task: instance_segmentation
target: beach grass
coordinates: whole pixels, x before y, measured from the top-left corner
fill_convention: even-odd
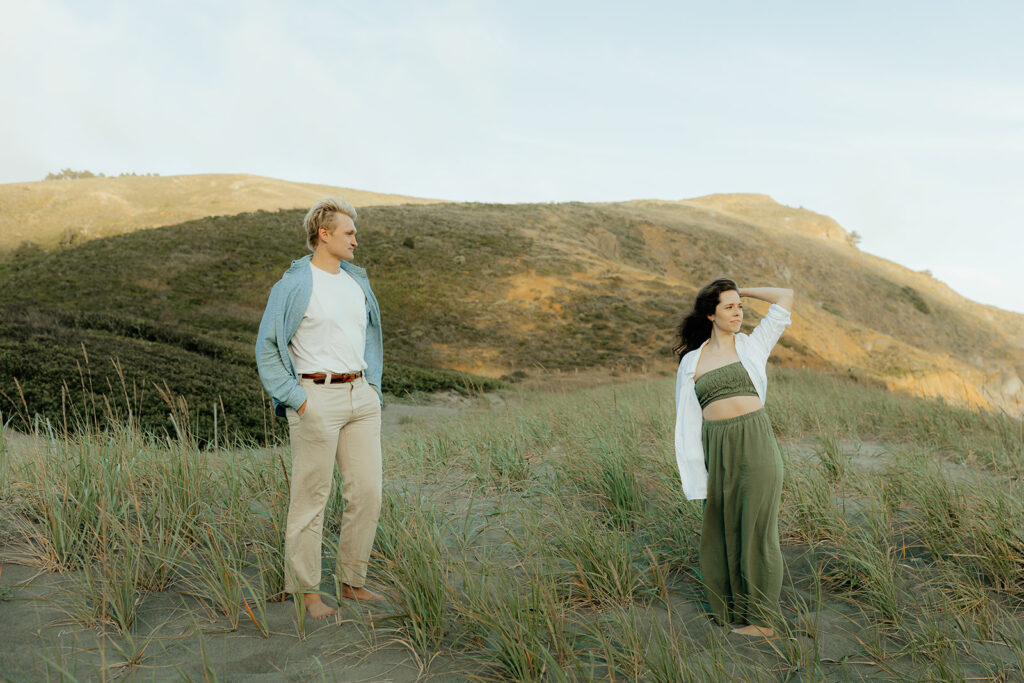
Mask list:
[[[774,368],[768,409],[784,452],[786,472],[780,526],[787,566],[778,634],[771,642],[732,635],[706,617],[698,563],[701,503],[686,500],[679,489],[672,451],[672,382],[656,379],[568,392],[507,392],[505,408],[410,424],[385,436],[385,497],[368,582],[388,595],[387,607],[346,607],[338,621],[312,623],[298,605],[284,604],[282,550],[290,461],[286,445],[210,447],[182,432],[177,439],[153,436],[128,425],[66,431],[38,422],[36,432],[0,446],[3,567],[34,567],[33,581],[4,585],[16,598],[44,579],[56,587],[31,600],[40,623],[6,625],[36,631],[36,656],[6,662],[29,677],[109,677],[116,659],[119,675],[150,681],[174,672],[185,678],[214,678],[247,671],[231,649],[246,647],[290,676],[343,680],[352,667],[387,661],[393,678],[473,677],[485,680],[699,680],[1018,679],[1024,676],[1024,470],[1019,421],[900,395],[816,373]],[[324,595],[336,597],[338,581],[331,559],[343,508],[337,482],[326,518]],[[80,648],[54,647],[47,635],[71,628]],[[4,599],[0,611],[12,613],[23,604]],[[203,656],[182,659],[185,644]]]

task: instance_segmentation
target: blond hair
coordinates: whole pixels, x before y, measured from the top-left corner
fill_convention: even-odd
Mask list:
[[[319,242],[319,229],[325,226],[332,234],[334,229],[333,222],[334,214],[339,213],[348,215],[354,222],[357,216],[356,209],[344,199],[336,197],[327,197],[320,200],[307,212],[303,223],[307,238],[307,247],[313,252]]]

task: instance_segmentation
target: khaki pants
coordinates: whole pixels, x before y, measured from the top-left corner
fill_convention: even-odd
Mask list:
[[[285,540],[285,590],[291,593],[318,592],[321,581],[321,551],[324,513],[331,491],[335,462],[341,472],[344,507],[337,556],[343,582],[355,587],[363,586],[378,521],[382,493],[381,410],[378,394],[362,377],[348,383],[314,384],[312,380],[299,379],[307,394],[306,408],[301,417],[292,409],[287,410],[292,448],[292,470],[290,484],[290,499]]]

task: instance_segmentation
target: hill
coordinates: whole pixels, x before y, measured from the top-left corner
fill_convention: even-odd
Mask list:
[[[719,215],[740,220],[776,232],[793,232],[848,244],[852,243],[852,236],[848,233],[833,219],[803,208],[794,208],[777,203],[771,197],[761,194],[715,194],[679,202],[681,204],[707,210],[712,217]]]
[[[773,357],[781,364],[840,374],[870,384],[1019,416],[1024,400],[1024,316],[970,302],[930,277],[860,252],[823,216],[778,205],[766,198],[745,195],[728,198],[704,198],[682,202],[645,201],[605,204],[441,204],[368,207],[360,211],[358,263],[368,268],[383,311],[386,355],[385,388],[393,392],[479,381],[436,371],[457,370],[491,377],[533,375],[584,368],[671,372],[673,328],[703,281],[725,274],[743,283],[789,285],[798,292],[793,325]],[[292,259],[303,254],[300,210],[213,217],[94,241],[53,253],[23,251],[0,267],[0,389],[8,396],[2,411],[39,412],[59,421],[73,407],[83,414],[105,410],[101,393],[116,396],[149,426],[168,427],[168,407],[157,395],[154,384],[186,399],[194,411],[195,430],[210,432],[214,406],[240,434],[261,436],[267,429],[251,346],[269,288]],[[769,208],[754,220],[743,217],[759,205]],[[765,307],[753,304],[751,323]]]
[[[292,182],[259,176],[239,174],[204,174],[179,176],[136,176],[104,177],[5,184],[0,184],[0,250],[10,250],[28,241],[46,248],[79,243],[90,239],[174,224],[214,215],[231,215],[244,212],[308,207],[324,195],[342,195],[358,207],[402,203],[427,203],[431,200],[321,185]]]

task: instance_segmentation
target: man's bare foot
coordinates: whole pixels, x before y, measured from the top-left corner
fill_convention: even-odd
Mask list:
[[[754,625],[748,625],[746,626],[732,629],[732,632],[742,635],[753,636],[761,636],[767,638],[775,636],[773,628]]]
[[[341,596],[347,599],[353,599],[359,601],[383,601],[387,599],[384,596],[369,590],[364,587],[355,587],[342,583]]]
[[[314,593],[304,593],[303,598],[307,615],[314,619],[318,620],[333,615],[337,614],[337,610],[324,603],[319,595]]]

